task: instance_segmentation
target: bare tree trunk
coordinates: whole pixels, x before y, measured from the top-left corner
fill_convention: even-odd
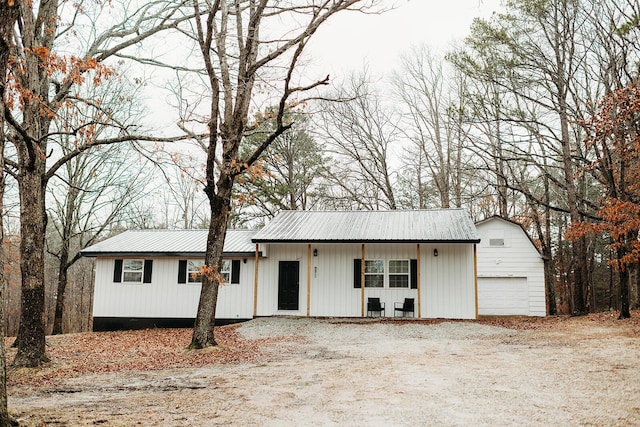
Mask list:
[[[44,253],[44,238],[46,226],[42,177],[44,176],[44,161],[35,156],[27,156],[32,159],[33,166],[29,167],[25,165],[21,167],[23,175],[19,181],[21,218],[20,265],[22,282],[21,311],[20,323],[17,341],[18,352],[13,362],[13,366],[35,367],[48,360],[45,348],[45,318]]]
[[[581,223],[582,219],[579,210],[576,185],[575,181],[573,159],[571,141],[569,134],[569,119],[566,112],[567,110],[566,99],[560,97],[559,101],[560,107],[560,121],[562,140],[562,155],[564,179],[567,195],[567,201],[572,225]],[[583,237],[573,241],[572,248],[572,266],[573,272],[572,291],[573,301],[572,314],[577,315],[581,315],[586,314],[585,295],[584,289],[586,284],[587,276],[586,239]],[[561,84],[559,93],[563,93],[565,87]]]
[[[547,299],[548,315],[558,315],[557,309],[554,279],[553,255],[551,246],[552,238],[551,231],[552,227],[551,222],[551,211],[549,206],[545,206],[545,213],[544,218],[545,224],[544,239],[546,243],[543,247],[545,278],[545,285],[547,292]],[[550,202],[550,188],[548,176],[545,174],[544,182],[545,200]]]
[[[619,289],[620,311],[618,319],[623,319],[630,318],[629,287],[629,267],[618,261],[619,277]],[[622,260],[623,258],[628,253],[627,248],[621,247],[617,249],[617,260]],[[630,238],[637,237],[630,233],[627,237]]]
[[[546,294],[546,299],[547,313],[550,315],[556,315],[557,313],[556,298],[553,277],[553,264],[551,242],[550,208],[546,205],[544,217],[545,223],[545,229],[543,230],[538,216],[534,208],[534,213],[533,217],[539,239],[541,243],[544,267],[544,278]],[[545,191],[548,191],[548,180],[545,178]]]
[[[570,285],[571,273],[570,275],[571,265],[571,260],[567,258],[566,249],[567,251],[565,240],[563,236],[567,226],[566,221],[566,217],[563,216],[560,221],[560,224],[558,228],[558,245],[557,268],[559,272],[560,288],[562,291],[562,296],[561,303],[567,307],[568,313],[572,313],[574,310],[573,301],[574,303],[573,294],[573,289]]]
[[[63,227],[61,246],[58,257],[58,281],[53,329],[52,334],[54,335],[63,333],[63,316],[65,304],[65,296],[68,280],[68,270],[70,266],[69,258],[70,246],[73,225],[74,209],[78,208],[76,202],[79,191],[78,188],[71,186],[69,189],[69,195],[67,200],[65,216]]]
[[[10,425],[10,419],[8,414],[6,384],[6,364],[5,335],[5,331],[4,310],[6,294],[6,281],[4,273],[4,231],[3,226],[4,206],[3,201],[5,184],[4,171],[4,142],[3,121],[0,117],[0,427],[2,427]],[[3,106],[0,102],[0,113],[3,109]]]
[[[495,125],[495,140],[492,136],[495,162],[496,185],[499,211],[499,215],[503,218],[508,218],[507,182],[505,172],[505,160],[502,145],[502,129],[500,120],[498,118]],[[491,85],[492,93],[496,110],[496,117],[500,117],[502,106],[499,90],[495,85]]]
[[[10,421],[8,413],[6,387],[6,369],[5,332],[4,310],[6,294],[6,282],[4,272],[4,261],[5,257],[4,250],[4,206],[3,201],[5,185],[4,162],[4,124],[2,118],[5,114],[0,115],[0,427],[10,425]],[[4,106],[0,100],[0,113],[3,113]],[[0,12],[4,12],[0,5]]]
[[[635,289],[634,292],[634,297],[632,300],[631,304],[632,308],[636,309],[640,308],[640,263],[636,263],[634,267],[635,273],[635,282],[633,288]]]
[[[62,243],[63,247],[61,249],[59,263],[58,280],[55,311],[53,329],[52,334],[54,335],[63,333],[63,318],[65,303],[65,296],[68,280],[68,262],[69,254],[68,241],[64,240]]]
[[[608,292],[609,290],[608,299],[608,310],[617,309],[617,303],[614,307],[614,278],[613,269],[610,265],[609,268],[609,283]],[[609,256],[609,260],[613,259],[612,251],[610,251]]]
[[[191,343],[189,348],[198,349],[216,345],[214,334],[215,312],[217,304],[218,291],[220,284],[220,276],[212,271],[218,272],[222,261],[223,249],[227,226],[231,211],[230,204],[233,182],[233,178],[221,171],[221,175],[217,183],[217,195],[209,185],[205,188],[210,204],[212,214],[210,224],[207,241],[207,249],[205,259],[205,265],[213,268],[213,270],[203,275],[201,294]]]
[[[20,324],[16,341],[18,350],[12,365],[24,367],[35,367],[48,360],[45,349],[45,316],[44,253],[44,240],[46,225],[45,199],[44,194],[46,181],[47,134],[53,117],[42,113],[43,101],[49,99],[49,76],[45,71],[43,59],[36,54],[35,47],[43,47],[51,51],[55,37],[58,1],[41,2],[37,17],[33,15],[30,3],[18,2],[22,11],[20,28],[24,51],[24,69],[19,71],[14,70],[23,84],[34,96],[25,100],[22,109],[22,119],[11,139],[16,149],[18,161],[17,176],[20,205],[20,231],[21,309]],[[55,22],[48,22],[46,32],[41,22],[52,18]]]
[[[619,276],[620,284],[619,288],[620,294],[620,311],[618,319],[625,319],[631,317],[630,313],[629,302],[629,268],[624,268],[619,271]]]
[[[5,258],[4,247],[4,206],[3,202],[5,186],[4,157],[5,147],[5,113],[5,107],[4,103],[7,69],[11,44],[11,34],[19,13],[18,6],[0,0],[0,427],[11,426],[11,420],[8,412],[6,386],[6,364],[5,335],[5,299],[7,295],[6,280],[4,273],[4,262]]]

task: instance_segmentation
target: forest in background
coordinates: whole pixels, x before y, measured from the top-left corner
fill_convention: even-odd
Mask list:
[[[265,150],[256,166],[239,178],[234,189],[230,228],[256,228],[284,209],[424,209],[462,207],[477,221],[496,214],[522,223],[546,258],[548,313],[576,314],[604,310],[620,310],[621,293],[628,292],[630,308],[640,306],[637,251],[638,223],[637,153],[638,107],[637,88],[640,50],[638,44],[640,8],[636,0],[594,2],[588,1],[507,1],[504,12],[486,20],[475,21],[465,42],[444,55],[419,45],[401,53],[392,76],[376,76],[366,69],[334,83],[314,99],[289,107],[285,120],[292,125]],[[64,283],[64,309],[58,307],[61,333],[91,329],[92,262],[77,255],[82,248],[127,229],[156,228],[208,228],[210,215],[204,190],[205,176],[202,138],[183,126],[193,142],[146,142],[141,138],[118,144],[105,144],[83,152],[57,168],[47,183],[47,206],[45,276],[45,306],[47,333],[53,332],[60,284]],[[133,63],[160,66],[141,54],[136,58],[123,55],[112,62],[109,76],[97,68],[92,72],[102,78],[84,81],[76,97],[93,102],[65,103],[53,120],[46,165],[55,165],[78,145],[64,130],[76,126],[84,139],[106,137],[115,131],[150,135],[139,123],[147,123],[144,95],[150,83]],[[5,301],[6,334],[16,335],[20,319],[19,204],[14,167],[17,153],[6,145],[4,155],[7,180],[4,197],[4,268],[8,285]],[[167,85],[173,116],[186,121],[200,118],[198,70],[162,64],[174,73]],[[277,109],[266,99],[252,108],[251,124],[240,149],[250,152],[276,124]],[[90,117],[96,124],[89,129],[81,124]],[[607,96],[615,98],[611,105],[602,103]]]

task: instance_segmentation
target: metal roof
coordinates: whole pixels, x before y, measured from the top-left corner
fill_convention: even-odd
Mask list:
[[[253,242],[331,242],[346,243],[423,242],[433,242],[478,243],[480,239],[476,229],[468,213],[461,209],[441,209],[437,210],[377,211],[283,211],[253,236]]]
[[[103,256],[193,256],[203,257],[205,253],[208,230],[132,230],[124,232],[87,248],[81,251],[82,255],[90,257]],[[250,241],[256,230],[227,230],[224,246],[224,255],[229,257],[234,256],[250,256],[255,254],[255,244]]]

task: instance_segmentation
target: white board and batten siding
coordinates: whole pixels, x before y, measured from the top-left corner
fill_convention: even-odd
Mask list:
[[[478,301],[478,315],[505,315],[546,316],[546,309],[544,275],[544,261],[536,247],[519,224],[498,217],[492,217],[475,224],[482,240],[477,247]]]
[[[269,257],[260,259],[257,304],[257,316],[284,315],[305,316],[307,312],[307,301],[310,300],[309,315],[324,317],[360,317],[362,312],[362,288],[354,288],[354,259],[362,259],[362,244],[349,244],[315,243],[311,245],[311,254],[317,249],[317,256],[312,256],[309,264],[309,244],[284,243],[280,244],[267,244]],[[421,293],[421,318],[448,318],[471,319],[476,318],[473,263],[473,244],[422,244],[420,249]],[[394,304],[403,302],[405,298],[415,298],[415,316],[418,317],[418,289],[389,287],[389,260],[409,260],[418,258],[417,244],[382,244],[370,243],[365,245],[365,260],[383,260],[385,265],[384,288],[364,288],[365,301],[370,297],[378,297],[385,305],[385,317],[395,316]],[[280,261],[299,261],[299,310],[278,310],[278,267]],[[438,249],[438,257],[433,256],[434,249]],[[307,300],[308,287],[312,295]]]
[[[474,275],[474,263],[473,244],[429,244],[421,246],[421,293],[422,317],[433,318],[476,319],[476,305]],[[436,248],[439,256],[433,256]]]
[[[93,317],[150,318],[195,318],[200,294],[201,285],[197,283],[178,283],[178,257],[163,257],[145,258],[153,260],[151,283],[119,283],[113,281],[115,257],[97,257],[95,268],[95,283]],[[254,259],[242,258],[240,262],[240,275],[238,284],[225,284],[219,288],[218,303],[216,309],[216,319],[249,319],[253,317],[253,289]]]

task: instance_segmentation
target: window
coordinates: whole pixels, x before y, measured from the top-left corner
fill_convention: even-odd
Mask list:
[[[409,260],[389,260],[389,288],[409,288]]]
[[[187,264],[187,283],[202,283],[201,267],[204,265],[204,261],[189,260]]]
[[[144,263],[143,260],[135,260],[126,259],[123,260],[122,277],[122,281],[128,283],[142,283]]]
[[[221,277],[224,283],[227,284],[231,282],[230,280],[231,276],[231,269],[232,271],[231,261],[227,260],[223,260],[222,263],[220,271]]]
[[[365,260],[365,287],[384,287],[384,260]]]
[[[409,260],[389,260],[388,283],[388,288],[405,288],[418,289],[418,277],[417,279],[418,263],[416,258]],[[385,261],[381,260],[365,260],[365,287],[384,288],[385,276],[384,267]],[[357,258],[353,260],[353,288],[361,288],[361,272],[362,260]]]
[[[204,265],[204,260],[178,260],[178,275],[177,282],[181,284],[186,283],[192,283],[197,284],[202,283],[201,267]],[[240,280],[241,260],[223,260],[220,273],[225,284],[239,284]]]
[[[152,274],[153,260],[119,259],[114,259],[114,266],[113,283],[152,283]]]

